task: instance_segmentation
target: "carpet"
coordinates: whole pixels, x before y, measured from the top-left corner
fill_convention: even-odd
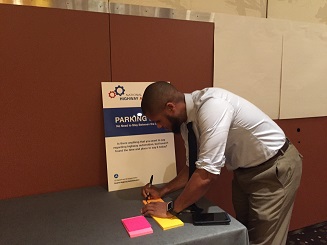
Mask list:
[[[289,232],[286,244],[289,245],[305,245],[309,244],[314,245],[321,245],[319,244],[327,245],[327,221],[321,223],[313,225]]]

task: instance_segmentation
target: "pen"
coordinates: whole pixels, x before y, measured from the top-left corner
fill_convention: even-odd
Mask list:
[[[149,184],[149,188],[151,188],[153,180],[153,175],[151,175]],[[147,193],[146,202],[149,198],[149,195],[151,194]]]

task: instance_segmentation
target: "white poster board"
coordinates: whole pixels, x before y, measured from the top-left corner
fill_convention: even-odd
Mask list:
[[[228,90],[248,100],[257,106],[273,119],[277,119],[279,115],[280,85],[280,80],[282,56],[282,33],[275,27],[275,23],[269,20],[252,17],[245,17],[220,14],[215,13],[215,20],[214,49],[214,87],[220,87]]]
[[[150,175],[154,175],[153,184],[165,183],[168,182],[176,176],[176,168],[174,138],[173,133],[157,128],[156,124],[152,122],[142,114],[141,105],[141,101],[145,88],[152,83],[146,82],[102,82],[102,90],[105,136],[108,182],[108,191],[113,191],[143,186],[150,181]]]
[[[296,22],[291,22],[289,31],[284,34],[283,51],[283,62],[281,90],[281,106],[280,119],[300,118],[307,117],[327,116],[327,95],[326,97],[327,86],[327,27],[324,25]]]

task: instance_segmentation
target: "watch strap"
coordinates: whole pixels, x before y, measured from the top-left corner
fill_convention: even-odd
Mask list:
[[[178,216],[180,213],[175,212],[172,208],[172,210],[167,211],[174,216]]]
[[[171,201],[167,204],[167,211],[174,216],[178,216],[180,214],[176,212],[174,210],[174,203],[175,202]]]

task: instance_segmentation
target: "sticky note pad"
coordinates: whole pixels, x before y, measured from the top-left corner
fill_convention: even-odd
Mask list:
[[[132,238],[149,234],[152,234],[153,232],[151,225],[144,216],[136,216],[134,217],[126,218],[121,220],[126,230],[131,238]]]
[[[152,217],[159,225],[163,230],[166,230],[182,226],[184,226],[184,224],[180,219],[175,216],[174,216],[170,218],[163,218],[152,216]],[[156,199],[149,199],[148,202],[165,202],[160,198]],[[142,201],[144,202],[142,203],[147,204],[147,201],[145,200]]]

